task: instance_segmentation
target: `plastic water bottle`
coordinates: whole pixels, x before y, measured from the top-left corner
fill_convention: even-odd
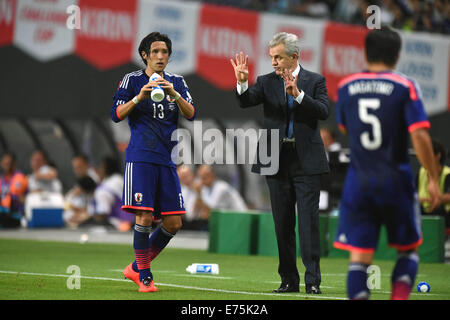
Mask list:
[[[164,99],[165,95],[164,90],[159,86],[155,86],[157,87],[154,87],[151,93],[151,99],[156,102],[160,102]],[[154,81],[162,76],[156,73],[153,73],[150,78],[151,81]]]
[[[218,264],[207,264],[196,263],[189,265],[186,269],[186,271],[192,274],[219,274],[219,268]]]

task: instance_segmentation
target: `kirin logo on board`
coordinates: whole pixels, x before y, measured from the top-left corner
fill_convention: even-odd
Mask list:
[[[323,76],[327,79],[327,88],[331,99],[336,100],[337,96],[337,85],[342,78],[352,73],[359,72],[365,68],[364,51],[364,39],[369,29],[362,27],[357,27],[333,23],[328,23],[325,29],[322,59],[322,65],[321,67]]]
[[[80,0],[79,4],[81,15],[81,28],[76,30],[76,36],[75,53],[100,69],[108,69],[128,62],[131,60],[135,34],[136,34],[136,0],[126,1],[84,0]]]
[[[230,59],[234,58],[235,54],[242,51],[249,56],[249,61],[250,83],[255,79],[255,66],[258,58],[257,45],[258,21],[259,17],[257,13],[209,5],[204,5],[201,10],[197,35],[197,45],[196,43],[197,55],[196,68],[198,74],[218,87],[226,90],[235,87],[236,81]]]

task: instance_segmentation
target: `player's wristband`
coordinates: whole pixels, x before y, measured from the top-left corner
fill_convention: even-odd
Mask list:
[[[136,95],[132,100],[135,105],[137,105],[139,102],[139,100]]]
[[[176,96],[174,98],[172,98],[176,101],[182,96],[177,92]]]

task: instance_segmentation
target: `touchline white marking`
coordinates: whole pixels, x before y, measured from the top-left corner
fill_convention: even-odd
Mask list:
[[[246,295],[267,296],[288,297],[306,298],[315,299],[342,300],[347,300],[347,298],[328,296],[311,295],[291,294],[282,294],[258,292],[252,292],[231,290],[210,288],[204,288],[200,287],[188,286],[173,284],[159,283],[154,283],[159,286],[163,286],[186,289],[215,292],[222,293],[239,294]],[[72,276],[69,274],[56,274],[38,273],[26,272],[10,271],[0,270],[0,273],[21,275],[38,276],[58,277],[62,277],[66,278]],[[86,276],[80,276],[80,279],[87,279],[96,280],[111,281],[130,282],[130,280],[113,278],[102,277]]]
[[[202,274],[204,275],[196,274],[198,275],[192,274],[173,274],[170,276],[189,277],[207,278],[216,279],[227,280],[234,279],[231,277],[227,277],[212,275]],[[174,273],[177,271],[163,270],[152,270],[153,273]],[[117,269],[111,269],[107,271],[119,272],[123,272],[123,270]]]
[[[206,275],[182,274],[173,274],[170,276],[186,277],[190,277],[203,278],[214,279],[227,280],[234,279],[231,277],[227,277],[211,275]],[[154,272],[157,273],[159,272]]]
[[[201,274],[203,275],[197,274],[173,274],[170,276],[187,277],[206,278],[211,279],[226,280],[230,280],[237,279],[234,277],[228,277],[213,275]],[[174,273],[177,271],[163,270],[156,270],[158,271],[152,271],[156,274],[157,273]],[[265,283],[269,283],[278,284],[281,282],[279,281],[263,281]],[[109,271],[117,272],[121,272],[124,270],[116,269],[111,269]],[[260,280],[256,280],[248,279],[246,281],[262,282]],[[335,288],[337,287],[323,286],[321,284],[321,288]],[[300,286],[305,286],[305,284],[300,284]]]
[[[225,293],[239,294],[248,295],[253,295],[274,296],[281,297],[281,295],[275,293],[253,292],[239,291],[222,289],[208,288],[197,287],[172,284],[160,283],[156,283],[156,285],[160,286],[164,286],[187,289]],[[60,277],[70,277],[70,274],[56,274],[36,273],[26,272],[10,271],[0,270],[0,273],[22,275],[37,276]],[[293,294],[282,294],[282,297],[314,298],[320,299],[339,300],[348,300],[347,298],[328,296],[309,295]],[[110,278],[104,277],[84,276],[80,276],[80,279],[100,280],[105,281],[111,281],[130,282],[130,280],[124,279]],[[425,295],[439,296],[442,294],[425,293],[416,293],[412,292],[411,295]],[[375,290],[371,293],[390,293],[390,291],[381,291]]]

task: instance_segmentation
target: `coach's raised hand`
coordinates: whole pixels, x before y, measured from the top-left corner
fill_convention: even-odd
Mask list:
[[[299,95],[300,95],[300,92],[297,86],[298,76],[293,76],[292,74],[292,70],[286,69],[284,69],[281,75],[285,83],[285,89],[286,93],[287,93],[295,98]]]
[[[236,54],[235,61],[233,59],[229,59],[234,69],[236,78],[239,83],[244,83],[248,81],[249,74],[248,65],[248,55],[244,55],[244,54],[241,50],[240,54]]]

